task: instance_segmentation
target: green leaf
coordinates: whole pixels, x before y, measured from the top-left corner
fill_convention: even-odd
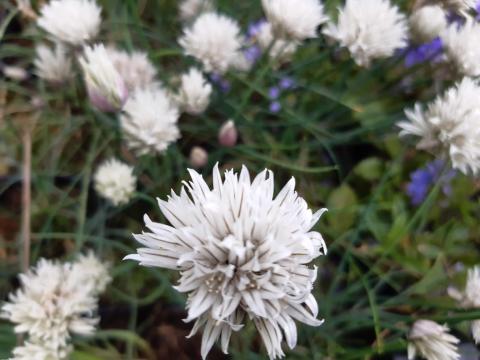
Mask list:
[[[372,157],[364,160],[359,163],[353,170],[354,174],[368,181],[373,181],[378,180],[381,176],[383,172],[383,164],[382,160],[376,157]]]

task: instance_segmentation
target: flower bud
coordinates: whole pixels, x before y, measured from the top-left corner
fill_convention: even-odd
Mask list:
[[[232,120],[228,120],[228,121],[224,123],[220,129],[218,136],[218,140],[221,145],[227,147],[232,147],[236,145],[238,138],[238,132],[233,121]]]
[[[104,46],[102,44],[85,48],[85,56],[80,61],[83,71],[88,94],[93,105],[102,111],[111,112],[120,110],[126,101],[128,96],[128,90],[124,81],[111,60]]]
[[[200,168],[206,165],[208,161],[208,154],[206,150],[201,147],[196,146],[191,149],[191,150],[189,158],[190,163],[192,167],[196,168]]]

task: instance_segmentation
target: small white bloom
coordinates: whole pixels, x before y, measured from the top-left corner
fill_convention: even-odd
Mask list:
[[[40,15],[37,21],[38,26],[44,30],[57,40],[77,46],[93,39],[99,32],[101,21],[101,9],[97,4],[95,0],[52,0],[41,8]]]
[[[98,295],[104,292],[107,286],[111,281],[112,279],[109,273],[110,268],[110,264],[102,262],[99,258],[96,257],[92,250],[84,254],[80,255],[73,264],[72,274],[78,277],[78,281],[85,287],[90,289],[94,295]],[[122,175],[121,171],[117,172],[116,176],[121,177]],[[133,179],[133,188],[135,185],[135,179]],[[124,189],[118,191],[120,192]]]
[[[128,96],[128,90],[124,81],[119,72],[115,67],[113,62],[103,44],[98,44],[91,47],[87,46],[84,50],[84,57],[79,60],[83,70],[85,82],[90,99],[96,107],[103,111],[115,111],[121,109],[125,102]]]
[[[259,28],[256,38],[260,47],[265,51],[269,49],[269,56],[277,59],[281,61],[289,61],[297,49],[298,45],[297,41],[287,40],[280,38],[275,39],[274,35],[272,31],[272,25],[268,22],[264,22]]]
[[[446,14],[443,8],[437,5],[426,5],[414,11],[409,18],[410,28],[413,38],[419,42],[428,42],[439,36],[448,27]]]
[[[132,167],[113,158],[106,161],[100,165],[94,175],[94,186],[96,191],[103,197],[111,202],[115,206],[126,204],[131,198],[136,188],[136,183],[137,179],[133,173],[133,167]]]
[[[28,73],[23,67],[17,66],[3,66],[2,71],[5,76],[6,77],[16,81],[22,81],[27,79],[28,77]]]
[[[52,49],[44,44],[36,46],[36,57],[34,61],[37,76],[47,81],[55,84],[59,84],[67,80],[72,77],[72,65],[71,60],[68,56],[63,45],[57,44],[54,49]]]
[[[378,58],[385,58],[393,55],[395,50],[406,45],[407,34],[408,30],[406,18],[399,10],[397,6],[392,5],[389,0],[347,0],[345,6],[339,10],[340,12],[337,24],[329,23],[327,27],[324,31],[324,34],[338,41],[341,46],[348,48],[355,62],[361,66],[369,66],[372,60]]]
[[[226,172],[223,181],[217,165],[213,172],[213,189],[209,187],[198,172],[190,170],[191,182],[186,182],[179,195],[172,192],[167,201],[158,200],[160,209],[171,225],[152,222],[146,214],[144,219],[149,231],[134,236],[144,247],[126,258],[139,261],[141,265],[152,266],[180,271],[181,278],[175,290],[188,294],[187,307],[188,311],[187,322],[196,320],[191,335],[203,328],[201,354],[204,359],[216,341],[221,338],[222,349],[226,354],[232,331],[239,331],[247,318],[251,319],[262,337],[270,359],[284,356],[281,345],[284,336],[290,349],[294,348],[297,340],[296,320],[312,326],[320,326],[323,321],[317,319],[318,311],[317,302],[311,293],[317,272],[316,268],[310,265],[314,259],[326,253],[326,246],[320,233],[311,230],[326,209],[313,213],[302,198],[295,191],[295,179],[291,179],[274,198],[273,172],[265,170],[252,180],[245,166],[239,174],[232,170]]]
[[[227,147],[232,147],[236,145],[238,138],[238,131],[233,120],[230,119],[223,123],[219,130],[218,135],[218,140],[221,145]]]
[[[461,306],[468,309],[480,309],[480,265],[468,270],[467,279],[464,291],[462,293],[455,288],[451,287],[448,288],[448,294],[453,298],[458,301]],[[480,343],[480,320],[473,320],[471,326],[472,334],[476,343]]]
[[[414,135],[420,137],[417,148],[426,150],[448,156],[452,163],[453,168],[457,169],[466,174],[470,172],[476,174],[480,168],[480,88],[471,78],[464,78],[460,83],[448,90],[444,95],[438,96],[436,100],[430,104],[426,110],[422,110],[421,106],[417,104],[414,109],[405,111],[408,121],[403,121],[398,124],[401,129],[401,135]]]
[[[240,29],[236,21],[226,16],[216,13],[211,12],[200,15],[191,26],[185,29],[183,36],[179,39],[179,43],[183,48],[186,54],[194,57],[203,64],[204,69],[209,72],[225,73],[234,63],[242,45],[242,38],[240,34]]]
[[[457,346],[460,340],[448,333],[449,330],[447,326],[443,326],[429,320],[417,320],[414,324],[409,335],[408,354],[408,359],[413,360],[418,353],[421,356],[427,360],[456,360],[460,359]]]
[[[68,342],[72,334],[89,335],[93,333],[99,318],[91,317],[97,308],[97,298],[72,276],[72,267],[71,263],[61,264],[42,259],[38,264],[26,273],[20,275],[21,288],[16,293],[10,294],[9,301],[2,306],[2,312],[1,316],[16,324],[14,329],[16,333],[28,333],[33,344],[40,344],[44,347],[53,351],[60,351],[68,348]]]
[[[179,116],[179,111],[165,90],[158,87],[152,87],[148,89],[137,89],[128,100],[123,110],[124,112],[120,118],[121,126],[127,141],[127,145],[139,155],[143,155],[149,153],[163,153],[171,143],[175,142],[180,137],[180,133],[177,124]]]
[[[51,349],[43,343],[38,343],[27,341],[21,346],[16,347],[13,351],[13,358],[10,360],[67,360],[70,354],[73,350],[71,346],[66,346],[65,348],[57,349]]]
[[[447,56],[455,65],[461,74],[474,77],[480,75],[480,64],[479,60],[480,56],[480,49],[478,45],[480,42],[480,24],[469,18],[464,25],[460,27],[455,24],[450,25],[442,37],[442,38]]]
[[[196,115],[203,113],[209,105],[212,88],[211,84],[207,82],[202,73],[195,68],[191,68],[188,73],[181,75],[181,84],[178,96],[177,97],[178,102],[183,110],[189,114]]]
[[[190,21],[199,15],[204,12],[209,12],[215,10],[213,5],[212,0],[184,0],[180,2],[179,8],[180,18],[184,21]]]
[[[317,37],[317,27],[327,21],[328,18],[325,16],[323,6],[320,0],[262,0],[263,9],[276,37],[284,38],[301,41],[310,38]]]
[[[157,72],[155,68],[149,59],[146,53],[137,51],[130,53],[112,48],[108,47],[107,50],[108,55],[114,66],[124,81],[129,91],[132,91],[137,88],[145,88],[154,83]]]

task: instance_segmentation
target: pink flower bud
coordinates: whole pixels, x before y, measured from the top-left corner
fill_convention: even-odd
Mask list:
[[[220,129],[218,136],[218,140],[221,145],[227,147],[232,147],[236,145],[238,138],[238,132],[233,121],[232,120],[228,120],[228,121],[224,123]]]
[[[196,146],[191,149],[191,150],[189,158],[191,166],[195,168],[200,168],[206,165],[208,161],[208,154],[206,150],[200,147]]]
[[[110,97],[105,94],[101,93],[97,88],[91,86],[87,86],[87,90],[91,104],[103,112],[115,112],[121,110],[126,101],[128,97],[128,90],[123,81],[119,88],[119,97]]]

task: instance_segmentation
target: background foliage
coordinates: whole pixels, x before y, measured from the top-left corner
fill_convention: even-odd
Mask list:
[[[224,168],[246,164],[253,173],[267,167],[275,171],[277,189],[295,175],[299,192],[315,210],[326,205],[329,209],[318,227],[328,243],[329,255],[318,260],[319,276],[315,292],[325,324],[319,328],[299,327],[299,347],[287,353],[287,359],[387,359],[406,352],[405,336],[410,324],[420,316],[450,324],[455,334],[469,343],[467,319],[480,318],[480,312],[459,309],[446,294],[447,285],[462,283],[466,269],[478,260],[478,184],[462,175],[454,177],[450,197],[442,193],[440,183],[432,187],[424,203],[414,207],[405,192],[411,173],[432,159],[399,139],[395,123],[403,118],[403,109],[420,100],[428,100],[450,83],[434,74],[445,71],[427,63],[406,69],[400,56],[376,63],[369,69],[358,68],[346,54],[328,45],[323,37],[306,42],[288,65],[277,68],[264,57],[251,72],[228,74],[231,88],[227,94],[217,89],[207,112],[199,117],[183,116],[179,123],[183,137],[162,156],[133,157],[123,146],[117,117],[95,111],[88,103],[81,77],[60,88],[52,88],[32,75],[22,83],[0,78],[0,273],[0,298],[4,299],[17,286],[21,166],[20,126],[26,117],[36,119],[33,143],[32,264],[40,257],[69,259],[91,247],[113,264],[114,281],[101,301],[101,329],[93,339],[76,339],[75,360],[158,358],[198,359],[199,339],[184,340],[190,326],[182,323],[184,298],[171,288],[176,276],[166,270],[141,268],[134,263],[120,261],[136,247],[131,234],[141,231],[143,213],[163,222],[154,197],[165,198],[171,188],[178,190],[187,175],[189,150],[197,144],[209,150],[209,164],[200,171],[208,178],[216,161]],[[147,50],[165,84],[173,86],[178,75],[192,65],[194,60],[183,57],[175,39],[182,33],[175,0],[102,0],[104,21],[100,40],[123,48]],[[22,66],[31,71],[35,45],[43,37],[32,23],[19,17],[13,4],[4,0],[0,6],[0,63]],[[114,209],[94,193],[90,177],[98,164],[112,155],[134,164],[141,183],[133,200],[126,206]],[[252,327],[233,337],[229,359],[262,359],[266,356]],[[263,16],[258,1],[223,1],[218,1],[219,10],[237,19],[244,27]],[[296,87],[281,95],[282,110],[278,113],[269,112],[268,89],[285,76],[295,79]],[[216,134],[223,121],[233,118],[242,137],[236,148],[219,147]],[[2,321],[0,325],[0,358],[7,358],[15,342],[11,324]],[[325,1],[327,9],[333,12],[339,1]],[[226,358],[216,350],[210,358]],[[398,2],[406,11],[411,4]]]

